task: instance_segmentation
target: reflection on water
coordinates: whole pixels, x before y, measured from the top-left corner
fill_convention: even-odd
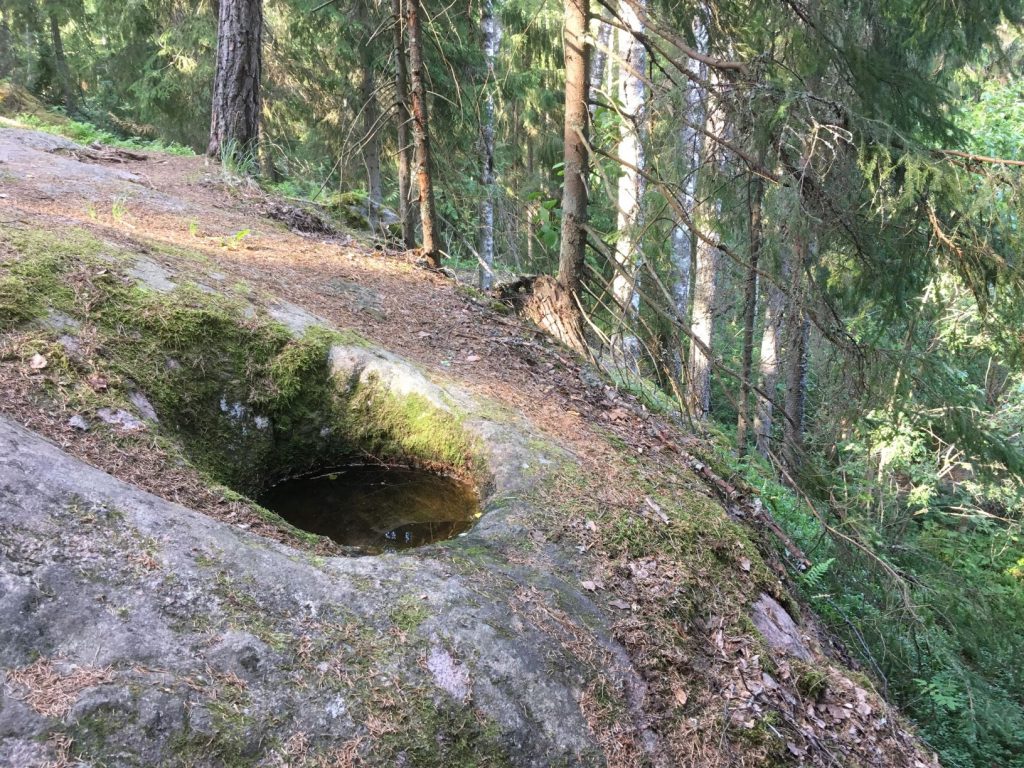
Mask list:
[[[259,503],[302,530],[326,536],[343,545],[359,547],[370,553],[406,549],[453,537],[468,529],[479,516],[479,501],[472,486],[453,479],[420,470],[369,465],[350,465],[328,473],[286,480],[271,488],[258,498]]]

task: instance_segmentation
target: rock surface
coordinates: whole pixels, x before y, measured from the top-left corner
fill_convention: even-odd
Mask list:
[[[0,421],[0,665],[11,671],[0,700],[0,762],[30,767],[58,758],[64,732],[90,757],[114,766],[144,755],[148,764],[177,764],[208,744],[211,765],[230,760],[270,764],[278,747],[300,736],[315,749],[373,737],[374,724],[391,713],[395,698],[414,697],[433,716],[407,725],[400,739],[431,741],[467,711],[493,728],[493,748],[511,757],[515,765],[588,765],[602,762],[579,701],[586,681],[562,643],[523,616],[524,601],[556,599],[572,606],[589,643],[608,652],[609,673],[624,684],[641,685],[588,600],[553,574],[529,573],[489,559],[489,547],[499,547],[513,501],[490,524],[443,546],[469,557],[488,559],[487,568],[503,577],[482,582],[452,564],[461,558],[434,558],[429,547],[412,556],[317,559],[141,492],[63,453],[57,447],[4,419]],[[59,661],[70,669],[103,670],[105,683],[70,691],[67,712],[46,714],[30,706],[30,688],[17,673],[40,659]],[[528,594],[534,582],[546,596]]]

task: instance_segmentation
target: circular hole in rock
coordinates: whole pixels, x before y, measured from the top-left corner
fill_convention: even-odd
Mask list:
[[[325,536],[344,546],[355,547],[368,555],[407,549],[454,537],[470,528],[480,516],[479,499],[473,486],[454,478],[419,469],[365,464],[351,464],[326,472],[286,479],[271,487],[257,498],[257,502],[302,530]]]

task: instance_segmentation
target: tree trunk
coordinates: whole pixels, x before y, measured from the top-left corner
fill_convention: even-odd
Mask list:
[[[791,291],[786,311],[785,332],[785,411],[783,459],[789,471],[796,474],[802,464],[804,407],[807,382],[807,345],[809,333],[809,323],[802,305],[806,295],[804,271],[809,253],[808,242],[805,236],[794,237],[794,261],[792,277],[790,283]]]
[[[360,84],[364,133],[362,141],[363,147],[363,158],[367,176],[367,222],[372,233],[378,233],[380,212],[382,205],[382,189],[379,126],[379,114],[373,68],[372,50],[368,42],[372,30],[370,24],[369,12],[365,0],[361,0],[358,6],[359,21],[366,39],[360,46],[360,67],[361,71]]]
[[[587,188],[588,158],[587,154],[588,110],[587,100],[588,84],[588,48],[586,40],[589,14],[589,0],[565,0],[564,58],[565,66],[564,163],[561,234],[558,281],[572,297],[577,297],[581,289],[585,249],[585,227],[587,220]]]
[[[210,137],[207,154],[212,157],[222,157],[227,153],[237,162],[255,161],[258,147],[261,107],[260,91],[262,59],[262,0],[221,0],[219,6],[218,35]]]
[[[482,28],[484,39],[484,50],[487,67],[486,90],[481,141],[482,156],[481,181],[484,193],[480,214],[480,250],[479,288],[483,291],[489,290],[493,283],[493,270],[495,250],[494,222],[495,216],[495,169],[494,162],[495,140],[495,105],[493,91],[495,79],[494,67],[500,43],[501,33],[500,20],[494,12],[493,0],[485,0],[482,19]]]
[[[584,337],[582,312],[579,306],[583,272],[586,239],[588,158],[587,154],[588,104],[588,57],[587,34],[589,14],[589,0],[565,0],[564,53],[565,75],[564,154],[564,172],[558,280],[542,277],[534,282],[532,294],[524,311],[540,328],[579,353],[586,354],[588,346]]]
[[[693,222],[696,208],[695,196],[697,175],[703,146],[702,136],[693,126],[703,123],[704,117],[700,89],[692,81],[686,88],[683,110],[683,126],[680,133],[680,153],[683,160],[682,171],[683,181],[680,192],[680,206],[686,216],[678,216],[672,231],[670,247],[670,258],[672,266],[672,296],[676,316],[682,324],[688,321],[694,246],[697,238],[688,222]],[[683,377],[683,362],[679,340],[672,348],[673,374],[680,382]],[[700,74],[696,62],[691,62],[689,68],[695,76]]]
[[[415,171],[419,192],[421,221],[423,240],[423,254],[434,268],[439,268],[441,263],[432,179],[432,173],[423,50],[419,0],[407,0],[407,27],[409,35],[409,46],[413,126],[416,151],[415,160]]]
[[[745,282],[740,396],[738,406],[738,418],[736,443],[738,456],[745,456],[747,449],[747,438],[752,429],[750,414],[750,399],[752,368],[752,355],[757,293],[757,272],[763,237],[762,222],[764,187],[760,177],[756,176],[750,181],[749,194],[749,248],[747,273]]]
[[[643,174],[645,159],[643,146],[646,92],[643,78],[646,64],[646,50],[640,40],[643,34],[643,27],[631,2],[625,0],[619,4],[619,16],[629,29],[618,31],[618,53],[620,65],[619,94],[623,121],[618,148],[618,157],[622,165],[617,187],[617,239],[614,252],[615,270],[612,281],[612,294],[620,315],[621,333],[618,337],[624,364],[631,369],[635,368],[639,345],[630,328],[638,312],[638,295],[635,283],[639,260],[638,234],[642,226],[642,202],[645,186]],[[637,0],[642,8],[644,0]]]
[[[769,397],[774,398],[780,372],[779,356],[780,346],[780,335],[785,296],[781,290],[772,282],[767,285],[764,319],[764,327],[761,342],[759,368],[761,388]],[[756,398],[756,408],[754,426],[757,451],[767,459],[771,448],[771,435],[773,426],[774,408],[773,400],[758,394]],[[785,249],[782,259],[781,279],[786,280],[792,269],[792,258],[788,244],[782,244]]]
[[[406,248],[415,248],[415,210],[411,200],[412,142],[410,136],[411,117],[409,107],[409,95],[407,63],[403,29],[404,22],[401,7],[402,0],[392,0],[392,11],[394,22],[393,36],[396,59],[396,107],[395,111],[397,124],[399,205],[399,214],[402,230],[402,240]]]
[[[606,67],[608,48],[611,40],[612,26],[606,22],[600,22],[596,36],[596,44],[591,61],[589,80],[589,87],[588,106],[591,119],[596,108],[597,95],[601,89]]]
[[[719,256],[717,247],[699,239],[696,249],[691,320],[691,340],[687,370],[687,399],[691,415],[698,420],[705,420],[710,412],[711,378],[714,314]],[[697,207],[694,214],[694,222],[706,231],[713,231],[721,212],[721,201],[707,200]],[[712,102],[713,94],[705,92],[703,100],[709,105],[704,111],[704,126],[709,135],[721,135],[724,119],[721,108]],[[702,147],[699,173],[714,172],[720,161],[720,150],[713,142],[705,141]],[[695,39],[698,52],[706,53],[708,46],[708,36],[698,17],[694,22]],[[717,83],[716,72],[699,64],[698,69],[702,79],[713,88]]]
[[[15,61],[12,50],[12,35],[8,19],[11,12],[8,10],[0,8],[0,78],[6,79],[10,78],[14,71]]]
[[[582,331],[576,299],[560,282],[545,274],[533,281],[530,295],[524,303],[522,314],[537,325],[540,329],[566,346],[581,354],[587,354],[588,346]]]
[[[56,70],[62,97],[66,111],[70,114],[74,113],[76,109],[76,102],[75,91],[64,51],[59,22],[55,11],[49,11],[49,18],[50,31]]]

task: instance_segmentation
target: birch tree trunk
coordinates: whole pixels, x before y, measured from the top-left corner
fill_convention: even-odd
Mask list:
[[[749,198],[749,243],[748,266],[745,284],[740,396],[738,406],[738,418],[736,443],[738,456],[745,456],[747,449],[747,436],[752,430],[750,411],[750,395],[752,380],[752,356],[758,280],[758,264],[763,241],[762,220],[764,189],[762,180],[756,176],[750,181]]]
[[[780,363],[779,359],[781,326],[785,299],[783,292],[773,283],[769,283],[765,291],[766,295],[763,332],[761,341],[759,367],[761,389],[773,399],[780,373]],[[773,427],[774,407],[773,400],[757,393],[754,428],[757,451],[767,459],[771,448],[771,436]],[[782,279],[786,280],[792,270],[790,245],[784,243],[781,269]]]
[[[588,107],[592,119],[596,106],[596,97],[602,87],[606,69],[608,49],[611,41],[612,29],[610,24],[602,21],[598,23],[598,28],[595,37],[596,42],[591,60],[589,79],[589,86]]]
[[[645,159],[643,144],[646,96],[644,77],[646,65],[646,50],[641,42],[643,27],[633,4],[628,0],[619,3],[619,16],[629,31],[619,29],[618,34],[618,55],[620,64],[619,95],[623,120],[618,148],[621,170],[617,187],[617,239],[614,252],[615,270],[612,280],[612,295],[620,315],[619,323],[622,330],[617,336],[625,368],[635,369],[639,350],[636,338],[630,329],[638,313],[638,295],[636,283],[640,250],[638,236],[642,226],[642,202],[645,186],[643,174]],[[645,0],[637,0],[641,9]],[[620,350],[612,349],[613,355]]]
[[[433,189],[423,52],[420,0],[407,0],[407,27],[409,35],[409,46],[413,128],[416,149],[415,170],[420,199],[420,210],[423,241],[423,254],[435,269],[441,266]]]
[[[262,0],[221,0],[219,4],[218,34],[210,136],[207,152],[210,157],[221,157],[226,151],[237,161],[255,159],[258,147],[261,107],[260,89],[262,62]]]
[[[379,216],[383,198],[382,189],[379,128],[379,110],[377,102],[373,67],[372,50],[369,45],[364,43],[360,48],[361,79],[360,83],[364,132],[362,153],[367,175],[367,219],[370,231],[378,234],[379,226]],[[372,32],[366,0],[359,3],[358,10],[363,30],[368,39]]]
[[[415,247],[415,210],[411,200],[411,175],[413,146],[410,135],[411,117],[409,107],[409,94],[407,64],[407,56],[404,39],[404,21],[401,6],[402,0],[392,0],[393,30],[394,47],[396,60],[396,99],[395,112],[397,125],[399,206],[399,214],[402,230],[402,240],[405,247],[410,249]]]
[[[716,247],[703,240],[698,240],[694,267],[693,298],[691,317],[691,342],[687,367],[687,398],[692,416],[699,420],[705,420],[710,412],[712,344],[719,255]],[[720,136],[724,126],[724,116],[720,107],[714,101],[715,95],[709,92],[703,94],[706,105],[704,112],[704,128],[711,136]],[[693,219],[698,227],[706,231],[713,231],[721,212],[721,201],[706,201],[696,208]],[[705,139],[700,156],[700,174],[713,173],[720,162],[720,151],[714,142]],[[697,51],[707,53],[708,35],[699,16],[693,23]],[[713,91],[718,82],[717,72],[701,65],[700,73]]]
[[[680,153],[683,160],[682,171],[683,182],[681,186],[679,203],[686,216],[678,216],[673,227],[670,244],[670,259],[672,266],[672,297],[676,316],[683,324],[688,320],[694,248],[697,239],[688,222],[693,222],[696,208],[695,197],[697,176],[703,144],[702,135],[694,127],[704,122],[704,106],[699,87],[691,81],[686,88],[683,106],[682,128],[680,132]],[[680,381],[683,377],[683,363],[679,340],[672,348],[673,375]],[[699,65],[691,60],[688,68],[696,77],[701,75]]]
[[[483,291],[489,290],[493,283],[493,270],[495,250],[494,222],[495,216],[495,165],[494,161],[495,135],[494,69],[501,38],[500,20],[494,12],[493,0],[485,0],[482,19],[485,58],[487,67],[486,89],[481,142],[482,156],[481,184],[484,190],[484,199],[481,205],[480,220],[480,251],[479,288]]]

